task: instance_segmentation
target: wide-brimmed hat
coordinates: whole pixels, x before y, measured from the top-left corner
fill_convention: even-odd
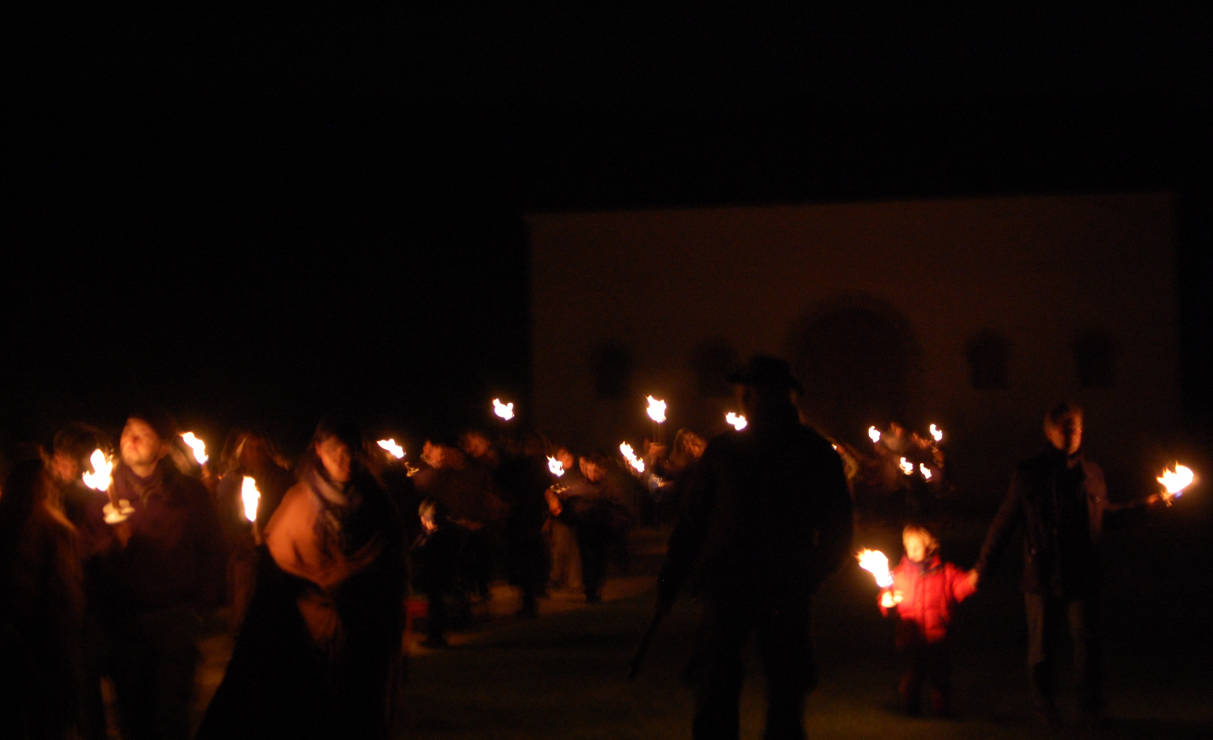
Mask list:
[[[801,384],[792,376],[788,363],[780,358],[764,355],[753,355],[745,365],[729,375],[727,380],[731,383],[755,387],[764,387],[794,389],[799,392],[803,390]]]

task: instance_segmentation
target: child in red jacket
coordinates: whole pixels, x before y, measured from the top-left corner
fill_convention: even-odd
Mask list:
[[[888,615],[895,605],[899,620],[894,634],[897,651],[909,660],[898,687],[903,708],[910,714],[919,714],[921,688],[925,678],[929,680],[932,711],[942,717],[950,714],[950,666],[948,630],[954,606],[977,590],[973,571],[965,572],[950,563],[943,562],[937,553],[938,541],[925,525],[911,523],[902,530],[905,555],[893,573],[894,585],[881,593],[880,603],[883,614]]]

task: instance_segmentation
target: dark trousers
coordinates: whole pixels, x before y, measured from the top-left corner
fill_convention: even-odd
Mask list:
[[[1025,593],[1028,645],[1027,663],[1029,679],[1037,703],[1043,708],[1053,707],[1056,690],[1056,658],[1063,631],[1067,626],[1073,649],[1073,666],[1081,703],[1085,710],[1096,711],[1103,707],[1102,684],[1102,655],[1097,631],[1098,625],[1097,599],[1093,597],[1077,598],[1062,598],[1051,595]]]
[[[805,737],[802,723],[805,698],[816,684],[816,673],[811,642],[810,611],[808,598],[773,606],[760,607],[742,599],[708,599],[705,604],[697,639],[696,653],[688,673],[696,691],[696,708],[693,723],[693,737],[697,739],[737,739],[739,731],[739,702],[743,679],[741,652],[752,635],[756,641],[760,662],[766,678],[767,711],[764,737],[770,739],[796,739]]]
[[[931,691],[931,703],[933,711],[940,714],[950,713],[951,677],[951,662],[948,641],[927,642],[920,638],[899,646],[899,651],[905,659],[905,668],[898,686],[903,708],[912,713],[919,712],[923,684],[929,684]]]
[[[152,738],[168,740],[189,738],[195,684],[195,674],[199,656],[197,645],[200,623],[197,613],[187,607],[138,612],[114,630],[110,664],[124,736],[133,740]]]

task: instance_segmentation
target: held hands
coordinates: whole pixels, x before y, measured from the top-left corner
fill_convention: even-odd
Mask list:
[[[898,604],[903,600],[903,595],[900,590],[886,589],[881,593],[880,604],[883,608],[888,609],[892,608]]]

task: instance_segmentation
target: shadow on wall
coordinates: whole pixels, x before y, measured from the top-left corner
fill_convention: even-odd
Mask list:
[[[913,396],[920,384],[921,348],[905,317],[887,303],[867,297],[851,296],[825,302],[793,323],[788,358],[796,375],[805,386],[800,405],[810,423],[824,433],[846,441],[859,441],[870,424],[883,425],[892,419],[905,420],[911,410]]]

